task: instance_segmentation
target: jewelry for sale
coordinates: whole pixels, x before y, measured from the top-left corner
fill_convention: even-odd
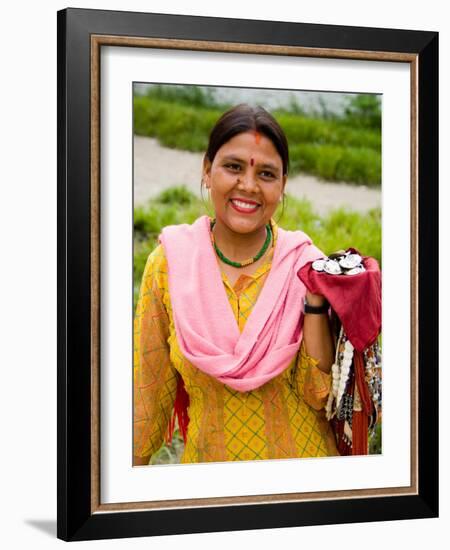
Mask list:
[[[336,253],[322,259],[317,260],[313,262],[312,267],[316,272],[324,272],[331,275],[356,275],[364,272],[365,270],[361,256],[359,254],[353,253],[349,250],[342,253]]]

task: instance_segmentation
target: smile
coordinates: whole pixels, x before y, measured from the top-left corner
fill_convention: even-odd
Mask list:
[[[244,213],[252,213],[256,211],[258,209],[260,205],[258,203],[252,202],[247,202],[242,200],[236,199],[230,199],[231,204],[233,208],[239,212]]]

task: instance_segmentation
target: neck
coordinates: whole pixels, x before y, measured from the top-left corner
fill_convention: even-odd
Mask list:
[[[217,219],[213,229],[214,238],[217,246],[225,256],[237,262],[246,260],[256,255],[263,245],[267,235],[267,231],[265,225],[256,231],[248,233],[237,233],[231,230]]]

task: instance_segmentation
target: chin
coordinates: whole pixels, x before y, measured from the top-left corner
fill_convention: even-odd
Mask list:
[[[232,230],[237,233],[250,233],[256,230],[265,225],[263,221],[259,220],[241,219],[234,219],[227,222],[227,226]]]

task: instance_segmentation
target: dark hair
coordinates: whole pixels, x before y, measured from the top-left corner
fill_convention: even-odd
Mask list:
[[[253,107],[247,104],[242,103],[226,111],[218,120],[210,133],[208,147],[204,156],[212,163],[217,152],[223,144],[227,142],[238,134],[249,131],[257,131],[271,140],[280,156],[282,160],[283,168],[283,174],[287,174],[289,166],[289,156],[287,139],[284,132],[281,127],[272,115],[261,106]]]

